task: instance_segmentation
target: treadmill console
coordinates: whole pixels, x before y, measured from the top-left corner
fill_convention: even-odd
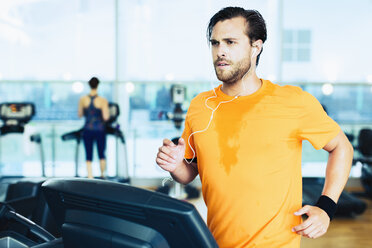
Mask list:
[[[28,102],[9,102],[5,103],[0,103],[0,118],[4,123],[1,129],[1,134],[4,134],[12,132],[23,132],[25,123],[28,123],[35,114],[35,104]]]

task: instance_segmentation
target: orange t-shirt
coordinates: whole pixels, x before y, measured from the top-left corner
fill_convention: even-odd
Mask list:
[[[317,149],[321,149],[340,132],[339,126],[326,114],[318,101],[310,94],[297,87],[291,86],[278,86],[266,80],[262,80],[262,87],[252,95],[235,98],[222,93],[220,86],[215,89],[217,97],[209,99],[206,103],[207,98],[216,95],[213,91],[203,92],[194,98],[189,107],[185,123],[185,129],[182,136],[186,142],[186,149],[185,158],[192,159],[194,155],[188,144],[188,138],[193,132],[204,130],[208,125],[212,111],[206,105],[214,110],[221,101],[231,101],[226,103],[222,103],[215,112],[207,131],[194,133],[190,138],[190,144],[196,152],[198,169],[202,185],[202,193],[208,210],[207,223],[210,230],[221,248],[230,247],[300,247],[300,236],[290,231],[293,227],[301,223],[301,217],[295,216],[294,212],[302,207],[302,187],[301,164],[302,140],[306,139]]]

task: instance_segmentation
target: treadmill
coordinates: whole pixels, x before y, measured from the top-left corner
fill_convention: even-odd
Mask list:
[[[24,131],[24,126],[32,119],[35,114],[35,105],[30,102],[7,102],[0,104],[0,118],[3,122],[3,124],[0,128],[0,138],[10,133],[18,133],[22,134]],[[41,134],[37,133],[30,136],[30,140],[38,144],[40,155],[42,173],[42,177],[45,177],[45,164],[44,153],[42,143]],[[0,146],[0,155],[1,153],[1,144]]]
[[[168,248],[174,247],[181,248],[197,247],[204,248],[218,248],[217,243],[194,205],[170,197],[163,194],[142,189],[124,184],[102,180],[94,180],[78,178],[71,178],[67,179],[51,179],[46,181],[41,188],[49,207],[58,227],[62,229],[62,237],[54,236],[46,230],[20,215],[6,204],[0,203],[0,247],[19,248],[87,248],[120,247],[137,248],[141,247]],[[11,224],[16,224],[28,230],[28,234],[22,234]],[[5,230],[3,226],[11,227]]]
[[[361,173],[361,183],[364,189],[364,192],[355,192],[356,195],[367,198],[372,199],[372,128],[363,128],[359,131],[358,140],[358,145],[354,149],[358,151],[357,156],[354,157],[354,162],[356,163],[358,162],[362,164]]]

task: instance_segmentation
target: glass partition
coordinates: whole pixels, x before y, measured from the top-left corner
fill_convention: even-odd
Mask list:
[[[72,120],[78,120],[77,109],[77,105],[81,96],[89,93],[89,85],[85,82],[75,81],[77,82],[55,82],[45,81],[43,82],[39,81],[35,82],[5,81],[0,82],[0,96],[1,102],[22,102],[26,101],[33,102],[36,107],[36,114],[33,120],[55,120],[59,121]],[[113,82],[101,82],[99,88],[100,95],[112,102],[113,88]]]
[[[74,92],[73,87],[74,83],[58,82],[2,82],[0,84],[0,96],[1,102],[12,101],[30,101],[36,103],[36,116],[26,127],[24,135],[14,134],[8,134],[0,138],[0,161],[1,173],[9,175],[16,174],[21,171],[27,175],[35,176],[41,174],[40,159],[40,151],[38,145],[29,141],[29,136],[34,133],[41,133],[45,158],[47,176],[74,176],[76,143],[72,141],[62,142],[61,134],[79,129],[83,124],[83,119],[77,119],[77,107],[80,96],[88,93],[87,86],[79,93]],[[158,168],[155,163],[155,156],[163,138],[171,139],[181,135],[183,128],[177,129],[170,118],[176,106],[172,102],[170,90],[173,84],[180,84],[186,87],[186,97],[182,108],[185,113],[191,100],[200,92],[205,91],[217,86],[208,82],[120,82],[118,95],[121,115],[117,124],[123,131],[127,142],[125,147],[116,148],[116,142],[113,137],[109,137],[107,146],[108,174],[113,177],[116,172],[116,156],[126,149],[130,176],[141,177],[164,177],[168,175]],[[325,91],[325,84],[315,83],[311,84],[296,84],[315,96],[325,107],[329,115],[340,124],[343,129],[350,137],[354,136],[353,142],[356,147],[359,129],[367,127],[372,128],[372,93],[370,84],[338,84],[332,85],[332,92]],[[303,163],[324,163],[327,159],[328,153],[324,151],[316,151],[308,142],[304,142],[303,151]],[[103,82],[98,93],[111,101],[114,94],[114,82]],[[86,175],[84,150],[81,143],[79,150],[79,175]],[[98,163],[94,168],[98,171]],[[94,156],[94,162],[99,160]]]

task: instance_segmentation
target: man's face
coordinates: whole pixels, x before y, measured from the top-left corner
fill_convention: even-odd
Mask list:
[[[229,84],[234,84],[239,80],[249,71],[251,64],[251,48],[249,37],[245,34],[246,26],[246,20],[242,17],[238,17],[218,22],[213,28],[211,38],[212,53],[215,71],[218,79],[223,82]]]

